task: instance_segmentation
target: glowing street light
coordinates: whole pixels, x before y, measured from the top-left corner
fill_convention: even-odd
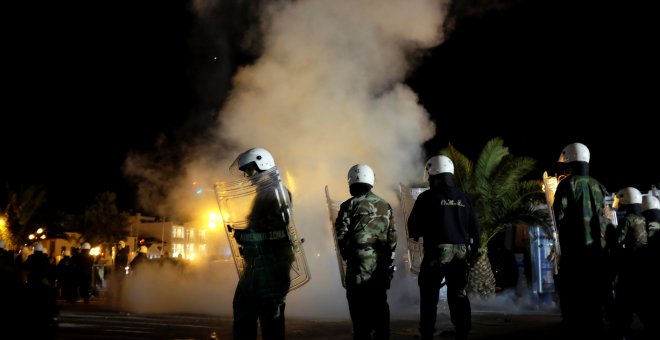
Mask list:
[[[221,223],[221,219],[220,215],[214,212],[212,212],[208,214],[208,220],[209,218],[208,227],[210,229],[214,229],[218,226],[217,225]]]
[[[28,239],[31,241],[38,240],[45,240],[47,237],[45,228],[40,227],[40,228],[37,229],[36,232],[28,235]]]
[[[47,238],[45,231],[45,228],[39,227],[36,232],[37,236],[37,238],[43,240]]]
[[[7,216],[3,214],[0,214],[0,240],[4,240],[6,241],[11,239],[11,233],[8,228]]]

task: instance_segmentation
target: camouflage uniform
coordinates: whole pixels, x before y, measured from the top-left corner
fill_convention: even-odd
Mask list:
[[[650,221],[647,225],[647,232],[649,243],[653,242],[650,240],[654,240],[659,237],[660,237],[660,221]],[[652,241],[654,242],[658,242],[659,241]]]
[[[627,213],[619,224],[618,229],[619,232],[618,237],[618,243],[621,248],[634,251],[646,246],[648,238],[646,227],[646,221],[644,217],[633,213]]]
[[[233,313],[234,317],[233,332],[234,340],[257,340],[257,321],[259,322],[264,340],[280,340],[285,338],[285,319],[284,314],[285,300],[290,284],[290,270],[294,257],[292,246],[287,233],[288,215],[282,213],[279,200],[276,194],[272,189],[257,187],[257,192],[249,219],[247,228],[243,230],[236,230],[234,235],[240,247],[241,254],[245,262],[245,267],[236,287],[233,303]],[[291,196],[287,189],[290,201]]]
[[[605,187],[595,179],[587,175],[571,175],[560,182],[555,193],[553,208],[557,226],[561,251],[558,274],[555,280],[560,301],[562,324],[568,332],[586,335],[603,332],[605,311],[610,309],[612,297],[612,272],[607,251],[607,236],[609,221],[606,217],[604,209],[604,200],[608,193]]]
[[[660,262],[660,209],[650,209],[642,213],[646,220],[647,224],[647,234],[648,239],[646,253],[642,270],[643,276],[642,281],[645,285],[642,291],[643,296],[642,315],[640,315],[641,320],[648,334],[647,339],[660,339],[660,326],[657,321],[660,320],[660,311],[657,306],[660,306],[660,280],[655,269]]]
[[[643,217],[633,212],[634,208],[630,206],[624,217],[619,221],[618,230],[618,244],[614,254],[616,272],[614,310],[612,325],[617,338],[623,338],[629,335],[633,318],[633,313],[637,313],[643,319],[642,304],[644,297],[646,282],[642,279],[646,270],[643,265],[646,257],[646,246],[647,242],[646,221]]]
[[[391,268],[397,240],[397,233],[390,204],[380,197],[369,191],[364,195],[353,197],[342,203],[335,224],[336,235],[339,248],[343,259],[347,261],[346,278],[346,291],[350,315],[352,320],[354,339],[372,339],[371,333],[374,332],[374,339],[389,339],[390,328],[389,323],[390,315],[387,294],[392,276]]]

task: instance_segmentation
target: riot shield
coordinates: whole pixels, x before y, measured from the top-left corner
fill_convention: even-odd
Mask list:
[[[552,246],[548,259],[552,261],[554,274],[558,274],[558,268],[561,251],[558,235],[558,231],[554,214],[553,206],[554,198],[554,194],[557,188],[559,180],[557,177],[552,176],[548,176],[547,171],[543,172],[543,187],[545,194],[551,224],[549,232],[552,242]]]
[[[618,222],[617,211],[613,207],[614,202],[616,194],[614,193],[613,193],[609,196],[605,196],[603,204],[604,208],[603,212],[605,216],[614,227],[618,226]]]
[[[309,281],[311,277],[309,272],[303,247],[293,220],[288,190],[283,185],[278,167],[274,167],[268,170],[248,178],[229,182],[217,182],[214,186],[224,228],[226,232],[238,274],[242,276],[245,266],[245,261],[240,251],[240,246],[235,237],[236,230],[246,230],[249,226],[251,213],[255,205],[256,195],[266,193],[276,198],[279,211],[278,218],[287,223],[287,235],[291,243],[295,259],[291,264],[289,291],[300,287]]]
[[[530,226],[528,230],[530,245],[530,251],[532,282],[532,292],[541,295],[555,292],[554,276],[555,272],[555,264],[552,258],[552,253],[554,251],[554,240],[552,236],[548,234],[546,229],[539,226]]]
[[[337,241],[337,237],[336,232],[334,225],[337,218],[340,207],[341,202],[334,200],[330,197],[329,189],[327,185],[325,187],[325,191],[329,214],[331,231],[333,237],[338,265],[339,265],[340,277],[342,285],[345,289],[346,260],[344,261],[340,253]]]
[[[412,188],[400,183],[400,201],[403,212],[404,224],[407,242],[407,257],[408,269],[415,275],[419,274],[419,272],[423,256],[423,240],[415,241],[409,237],[408,226],[408,219],[414,205],[414,203],[420,193],[421,193],[429,189],[427,188],[418,188],[420,187]]]

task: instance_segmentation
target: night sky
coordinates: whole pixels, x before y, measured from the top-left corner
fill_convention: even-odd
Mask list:
[[[122,175],[122,165],[129,152],[148,153],[177,162],[176,153],[185,145],[201,141],[230,89],[231,76],[239,66],[255,61],[259,54],[247,41],[259,45],[253,30],[257,15],[243,1],[221,1],[205,24],[189,10],[191,1],[170,1],[80,2],[76,4],[3,4],[3,85],[0,180],[11,185],[45,185],[51,208],[73,212],[80,211],[97,194],[107,190],[119,193],[122,210],[135,209],[134,184]],[[655,165],[658,153],[658,63],[656,28],[650,8],[604,1],[549,1],[517,0],[458,3],[452,7],[446,40],[423,56],[417,56],[418,65],[407,81],[437,124],[437,136],[424,146],[430,154],[450,143],[473,159],[489,139],[500,136],[513,154],[539,159],[539,174],[544,170],[554,171],[559,153],[566,144],[578,141],[587,145],[592,153],[591,171],[611,192],[630,185],[645,191],[660,181]]]

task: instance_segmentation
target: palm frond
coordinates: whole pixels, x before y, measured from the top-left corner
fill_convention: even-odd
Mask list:
[[[518,224],[545,226],[548,222],[548,213],[543,209],[536,209],[531,205],[526,206],[522,205],[513,209],[507,210],[502,214],[498,216],[491,216],[491,220],[487,222],[490,226],[490,228],[482,229],[482,248],[486,247],[492,238],[499,233],[504,231],[508,228]]]
[[[472,184],[470,182],[470,178],[472,177],[473,169],[473,164],[471,160],[458,150],[448,143],[448,146],[441,150],[438,154],[444,155],[450,158],[454,165],[454,178],[458,186],[467,193],[467,192],[471,191]]]
[[[490,180],[499,173],[498,169],[501,165],[504,158],[509,155],[508,148],[503,146],[503,141],[499,138],[494,138],[486,144],[480,153],[474,170],[473,180],[476,191],[481,192],[488,191],[491,185]]]
[[[453,160],[455,172],[454,176],[457,183],[466,193],[474,203],[481,226],[481,247],[485,248],[492,237],[516,224],[523,223],[530,225],[547,225],[549,220],[547,210],[535,208],[544,201],[544,195],[539,181],[524,181],[523,178],[531,171],[535,169],[536,160],[528,157],[517,157],[510,154],[508,149],[500,138],[494,138],[486,144],[480,153],[475,164],[450,144],[440,152]]]

